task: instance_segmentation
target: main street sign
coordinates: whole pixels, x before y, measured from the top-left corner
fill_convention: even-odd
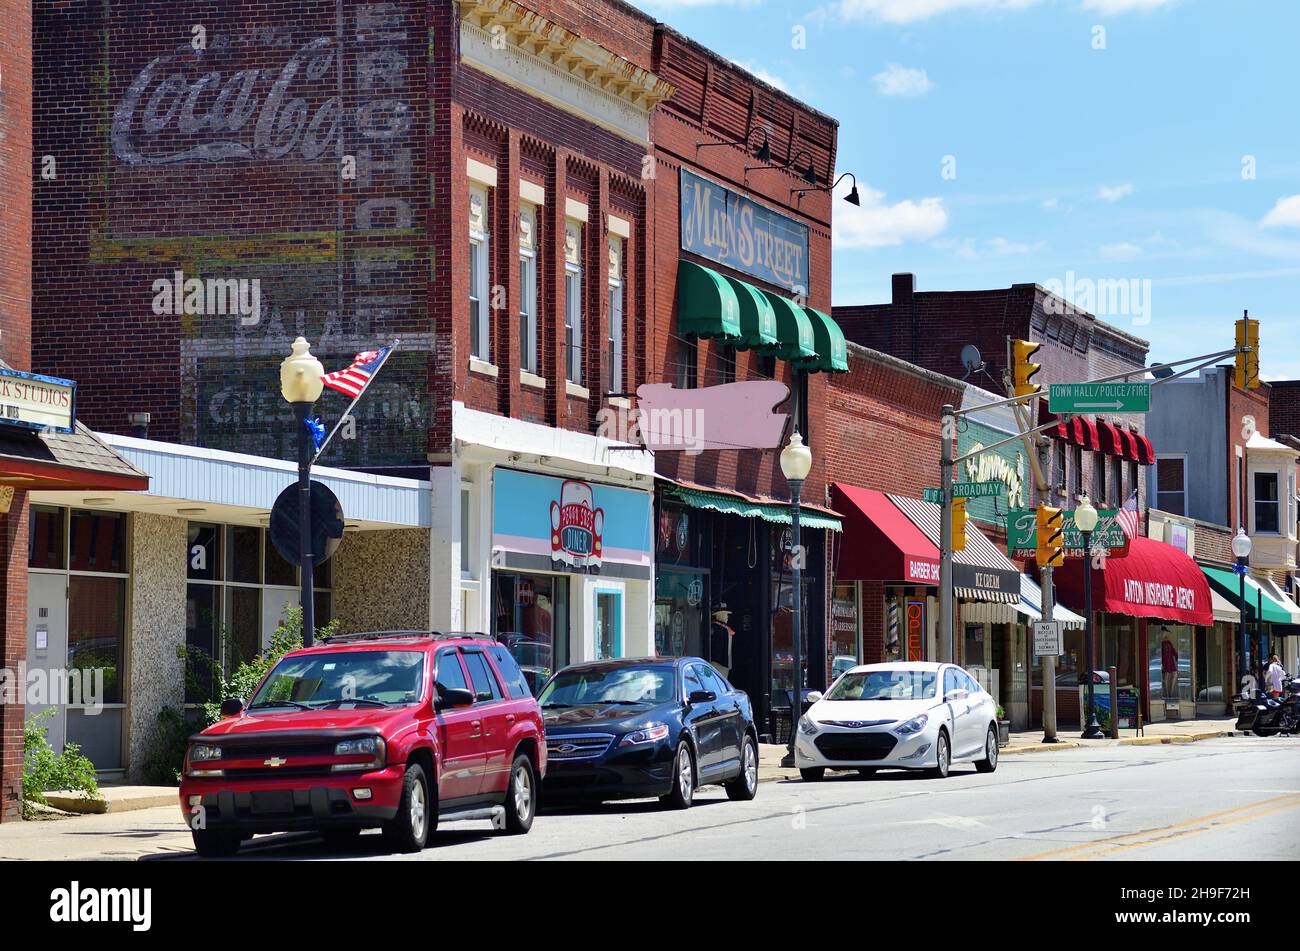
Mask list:
[[[1151,383],[1081,383],[1077,384],[1051,384],[1049,388],[1049,410],[1056,415],[1077,415],[1093,413],[1149,413],[1151,408]]]
[[[962,499],[998,497],[1008,490],[1006,484],[1002,482],[968,482],[966,483],[954,483],[953,488],[953,497]],[[943,494],[941,489],[929,488],[923,490],[923,501],[943,504]]]
[[[1008,551],[1012,557],[1023,558],[1035,557],[1037,550],[1037,535],[1036,514],[1035,510],[1014,510],[1007,516]],[[1117,519],[1120,510],[1101,510],[1097,529],[1092,533],[1092,550],[1103,549],[1109,551],[1124,549],[1127,545],[1127,538]],[[1066,511],[1064,515],[1064,549],[1067,557],[1082,557],[1084,548],[1082,534],[1075,525],[1073,511]]]

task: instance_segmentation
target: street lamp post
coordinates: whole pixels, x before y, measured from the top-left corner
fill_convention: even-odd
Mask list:
[[[803,672],[801,660],[802,650],[802,569],[805,558],[801,542],[800,517],[800,499],[802,487],[812,467],[812,454],[804,444],[801,436],[796,430],[780,455],[781,469],[790,487],[792,524],[792,626],[793,688],[791,700],[791,717],[787,753],[782,762],[782,766],[791,767],[795,765],[795,743],[802,702]]]
[[[301,585],[302,635],[304,646],[312,646],[315,630],[313,577],[314,561],[311,528],[311,466],[314,444],[309,423],[313,407],[323,391],[323,366],[310,352],[310,344],[302,337],[297,337],[292,346],[292,353],[281,364],[281,389],[284,399],[293,406],[297,420],[298,439],[299,545]]]
[[[1084,569],[1086,644],[1088,721],[1081,735],[1081,739],[1100,739],[1104,737],[1096,716],[1095,689],[1094,624],[1092,597],[1092,537],[1099,520],[1099,514],[1088,497],[1084,496],[1074,514],[1075,525],[1082,534],[1084,557]],[[1116,716],[1113,709],[1111,715]]]
[[[1241,647],[1241,654],[1238,669],[1244,694],[1244,678],[1249,674],[1249,650],[1250,636],[1246,618],[1246,578],[1248,562],[1253,548],[1252,540],[1241,527],[1232,542],[1232,549],[1237,562],[1237,572],[1239,576]]]

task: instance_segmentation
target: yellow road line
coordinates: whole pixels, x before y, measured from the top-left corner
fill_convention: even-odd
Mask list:
[[[1293,793],[1252,804],[1235,807],[1177,823],[1153,829],[1113,836],[1096,841],[1023,857],[1017,861],[1036,861],[1068,855],[1078,852],[1111,846],[1133,839],[1137,839],[1170,832],[1204,824],[1228,816],[1235,816],[1239,814],[1285,802],[1289,803],[1284,808],[1300,804]]]
[[[1125,850],[1159,844],[1216,830],[1241,823],[1255,820],[1271,814],[1300,806],[1300,800],[1275,806],[1269,809],[1215,822],[1202,828],[1188,829],[1140,842],[1124,844],[1094,852],[1088,855],[1075,856],[1067,861],[1076,861],[1096,858]]]

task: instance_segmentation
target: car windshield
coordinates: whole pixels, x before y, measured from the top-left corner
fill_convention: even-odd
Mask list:
[[[318,708],[333,705],[359,704],[365,706],[410,705],[421,700],[425,653],[418,651],[396,650],[371,651],[344,651],[284,658],[278,663],[253,697],[248,707]]]
[[[832,701],[910,700],[935,699],[937,676],[933,670],[871,670],[846,673],[836,683],[825,699]]]
[[[655,705],[669,702],[674,699],[675,683],[674,668],[665,666],[562,671],[545,687],[539,700],[542,708],[557,708],[599,704],[638,704]]]

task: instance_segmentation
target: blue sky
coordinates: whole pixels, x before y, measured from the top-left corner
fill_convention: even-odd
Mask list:
[[[893,271],[914,271],[921,290],[974,289],[1034,281],[1064,290],[1103,319],[1152,342],[1152,360],[1180,359],[1233,346],[1233,324],[1245,308],[1262,321],[1262,377],[1300,379],[1300,108],[1300,57],[1293,51],[1300,28],[1300,2],[1277,0],[834,0],[792,3],[781,0],[635,0],[638,6],[841,121],[839,170],[855,172],[864,196],[863,209],[836,203],[835,304],[886,302]]]

